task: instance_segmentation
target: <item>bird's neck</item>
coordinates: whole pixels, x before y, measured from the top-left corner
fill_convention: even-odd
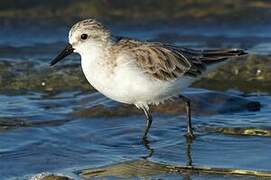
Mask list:
[[[80,53],[81,57],[81,65],[85,76],[91,85],[101,92],[105,94],[106,94],[107,90],[107,84],[111,84],[110,83],[112,79],[113,78],[112,73],[113,72],[115,67],[113,66],[114,64],[110,61],[115,61],[110,58],[110,52],[111,45],[109,44],[89,44],[88,48],[86,49],[85,49],[84,53]]]
[[[94,72],[95,71],[98,69],[107,69],[105,68],[101,68],[104,66],[109,66],[112,60],[110,57],[110,50],[113,44],[113,43],[109,42],[91,42],[86,45],[88,46],[83,47],[81,53],[80,51],[81,58],[81,62],[83,70],[87,70],[88,68],[88,72],[91,68]]]
[[[79,54],[81,55],[83,61],[84,60],[91,61],[95,61],[99,60],[99,61],[104,59],[103,56],[104,56],[108,53],[110,48],[111,48],[112,44],[110,41],[106,42],[98,42],[92,41],[94,42],[89,42],[80,48],[80,50]]]

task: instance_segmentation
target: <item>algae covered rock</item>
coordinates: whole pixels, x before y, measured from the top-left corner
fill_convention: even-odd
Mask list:
[[[95,89],[88,83],[83,74],[79,63],[75,64],[63,65],[50,68],[47,64],[40,65],[36,65],[32,62],[27,61],[17,62],[12,62],[8,61],[0,61],[0,91],[12,91],[21,90],[53,92],[66,91],[90,91]],[[237,89],[243,91],[253,92],[258,91],[271,92],[271,56],[248,55],[248,56],[233,59],[226,64],[211,72],[193,85],[195,87],[218,90]]]

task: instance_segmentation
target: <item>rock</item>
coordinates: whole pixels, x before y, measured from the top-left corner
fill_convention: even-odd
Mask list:
[[[30,62],[11,62],[2,60],[0,63],[0,91],[10,92],[20,90],[20,91],[24,90],[48,92],[75,91],[92,91],[95,89],[86,81],[79,64],[73,64],[58,66],[53,68],[43,65],[37,66]],[[199,87],[208,89],[219,90],[236,89],[247,92],[253,92],[258,91],[271,92],[271,60],[270,56],[263,56],[250,55],[240,58],[236,58],[218,69],[210,73],[205,77],[192,85],[195,87]]]
[[[89,169],[83,170],[78,174],[85,179],[100,178],[112,177],[119,178],[126,178],[130,179],[136,177],[145,177],[156,175],[178,173],[185,176],[186,175],[196,174],[207,175],[213,175],[234,176],[251,177],[251,176],[261,178],[259,177],[265,178],[271,177],[271,172],[265,171],[250,170],[240,169],[227,168],[219,167],[221,168],[216,168],[205,166],[188,166],[182,165],[184,166],[178,165],[179,166],[167,164],[157,163],[147,160],[136,160],[134,161],[130,161],[103,167],[94,169]]]
[[[31,178],[31,180],[74,180],[71,178],[66,176],[54,174],[46,173],[42,173],[37,175],[36,175]]]

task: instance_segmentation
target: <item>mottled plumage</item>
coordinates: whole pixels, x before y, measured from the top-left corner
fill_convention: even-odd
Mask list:
[[[69,33],[69,43],[66,47],[51,63],[52,66],[65,57],[73,52],[81,54],[81,63],[84,74],[91,85],[107,97],[120,102],[128,104],[133,104],[144,111],[147,119],[147,124],[143,138],[145,139],[152,122],[151,114],[149,108],[149,104],[158,104],[173,97],[180,96],[185,102],[187,106],[188,122],[188,134],[191,138],[193,135],[192,130],[191,117],[190,100],[180,95],[183,90],[201,77],[213,64],[217,64],[229,58],[245,54],[243,50],[235,49],[203,50],[193,50],[172,45],[155,42],[146,42],[125,38],[114,38],[108,30],[100,23],[92,19],[88,19],[76,23],[71,29]]]
[[[171,45],[154,42],[144,42],[131,39],[123,38],[118,41],[114,44],[113,49],[114,54],[121,53],[128,53],[132,57],[136,58],[136,64],[145,72],[160,80],[173,80],[177,79],[182,76],[191,76],[196,77],[206,70],[206,66],[216,63],[224,61],[230,57],[242,55],[245,53],[242,50],[234,49],[202,50],[194,50]]]

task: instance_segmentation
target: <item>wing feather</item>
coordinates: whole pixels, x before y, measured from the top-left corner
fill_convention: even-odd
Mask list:
[[[201,74],[205,70],[207,65],[220,62],[225,60],[233,56],[237,56],[245,54],[243,50],[235,49],[204,50],[197,50],[189,49],[171,45],[159,43],[145,42],[138,41],[130,39],[120,39],[115,45],[115,49],[119,49],[123,50],[133,56],[136,61],[137,66],[143,70],[146,73],[151,75],[157,79],[162,80],[173,80],[178,78],[184,75],[187,76],[191,76],[195,77]]]

